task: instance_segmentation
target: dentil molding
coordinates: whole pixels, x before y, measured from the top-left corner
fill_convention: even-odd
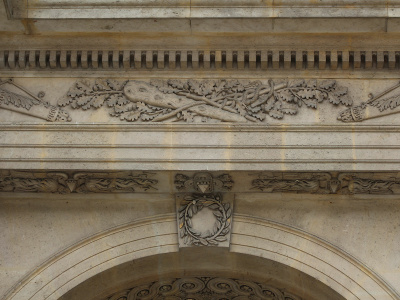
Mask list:
[[[292,49],[286,47],[276,48],[223,48],[210,49],[194,48],[176,50],[172,48],[160,49],[112,49],[107,50],[95,48],[84,48],[80,47],[53,49],[23,49],[19,47],[15,49],[0,46],[0,71],[14,71],[18,73],[34,70],[38,71],[53,70],[59,70],[82,71],[89,70],[93,72],[120,70],[144,73],[151,71],[188,72],[207,70],[222,70],[240,72],[248,70],[260,72],[285,70],[298,71],[304,70],[321,71],[328,70],[359,71],[398,70],[400,63],[400,49],[365,48],[350,50],[340,48],[322,49],[305,47],[304,50],[297,47]]]

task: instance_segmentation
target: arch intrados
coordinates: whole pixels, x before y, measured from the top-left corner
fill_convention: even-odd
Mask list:
[[[107,270],[131,261],[137,261],[146,257],[168,253],[178,252],[176,220],[174,213],[141,220],[104,232],[83,241],[67,249],[39,267],[9,293],[4,300],[55,300],[90,278]],[[230,252],[259,257],[280,263],[302,272],[324,284],[346,299],[377,299],[381,300],[392,299],[400,299],[390,286],[372,271],[345,252],[318,238],[302,231],[291,227],[266,220],[242,215],[234,215]]]
[[[283,264],[259,257],[251,255],[231,252],[226,248],[209,247],[209,249],[201,248],[185,248],[177,252],[149,256],[114,267],[92,277],[65,294],[58,300],[71,300],[84,298],[88,300],[108,299],[109,296],[122,295],[127,290],[154,282],[162,282],[174,278],[180,279],[208,277],[222,279],[230,278],[257,283],[263,283],[270,287],[296,295],[304,299],[312,300],[316,299],[320,300],[325,298],[331,300],[345,300],[341,296],[325,285],[317,281],[313,278],[297,270]],[[103,286],[105,282],[111,283],[107,286]]]

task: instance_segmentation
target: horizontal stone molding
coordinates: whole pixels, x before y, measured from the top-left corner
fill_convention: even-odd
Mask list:
[[[0,54],[0,71],[13,70],[17,71],[38,70],[89,70],[93,71],[116,70],[149,71],[164,70],[173,71],[232,70],[238,71],[251,70],[312,70],[316,71],[333,70],[356,70],[360,71],[375,70],[398,70],[400,66],[400,50],[358,50],[354,51],[344,50],[306,50],[252,49],[248,50],[240,49],[219,49],[211,50],[193,49],[171,50],[167,49],[163,50],[148,49],[142,50],[123,49],[109,50],[86,50],[82,49],[70,50],[63,50],[29,49],[23,50],[1,49]]]
[[[120,125],[116,124],[28,124],[0,124],[2,139],[0,146],[0,164],[3,169],[36,170],[44,168],[48,170],[78,170],[84,168],[88,170],[202,170],[261,171],[265,170],[276,171],[313,171],[317,170],[336,171],[398,171],[400,164],[398,154],[399,126],[343,125],[287,125],[277,126],[223,125],[207,124],[203,125],[177,124]],[[381,139],[383,133],[386,139]]]
[[[154,1],[148,0],[136,1],[132,0],[118,1],[93,0],[84,2],[76,1],[46,0],[32,1],[7,0],[9,15],[15,18],[55,19],[82,18],[211,18],[220,18],[228,16],[233,18],[250,16],[254,18],[267,17],[279,17],[283,18],[292,17],[303,18],[316,17],[377,17],[386,18],[399,16],[399,1],[385,1],[369,0],[365,1],[337,0],[324,1],[316,3],[304,0],[296,1],[292,0],[276,1],[257,1],[253,0],[239,1],[214,0],[202,1],[191,1],[187,0],[181,1],[174,0],[170,1]]]

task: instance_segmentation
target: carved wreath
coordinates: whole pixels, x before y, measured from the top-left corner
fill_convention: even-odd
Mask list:
[[[196,197],[190,196],[185,197],[186,204],[182,205],[179,210],[179,222],[180,238],[184,240],[184,244],[198,246],[217,245],[221,242],[227,241],[227,236],[230,230],[232,210],[229,203],[221,203],[221,196],[210,196],[204,195]],[[206,207],[211,210],[215,218],[215,223],[211,233],[208,229],[206,232],[199,232],[193,229],[192,219],[194,215]]]

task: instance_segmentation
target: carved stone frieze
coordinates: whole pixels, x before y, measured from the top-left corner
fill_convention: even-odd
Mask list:
[[[175,175],[175,181],[174,181],[176,189],[180,191],[191,191],[203,193],[211,193],[215,191],[227,191],[231,190],[234,183],[231,176],[229,174],[225,174],[219,175],[214,177],[211,173],[205,172],[196,173],[191,177],[180,173]]]
[[[320,193],[324,194],[336,192],[336,184],[334,187],[330,185],[331,179],[331,175],[328,173],[277,173],[262,173],[258,174],[257,179],[252,180],[252,190],[257,190],[270,193],[277,192],[307,193]]]
[[[0,108],[28,115],[52,122],[58,121],[65,122],[71,121],[70,115],[63,107],[68,106],[72,108],[85,110],[106,107],[110,110],[110,115],[123,121],[134,122],[159,122],[212,123],[219,122],[242,123],[262,123],[269,118],[282,119],[286,115],[296,115],[302,107],[317,109],[319,104],[326,101],[336,105],[342,104],[351,107],[339,113],[338,120],[345,122],[359,122],[400,112],[400,84],[391,87],[376,95],[370,94],[370,99],[356,106],[352,106],[353,102],[349,96],[347,88],[337,84],[336,80],[320,80],[310,79],[254,81],[244,80],[196,80],[192,79],[184,80],[173,79],[165,80],[154,79],[149,82],[133,80],[95,79],[79,79],[69,90],[66,95],[58,99],[58,106],[52,105],[48,102],[43,100],[45,93],[41,92],[35,95],[9,78],[9,80],[0,81]]]
[[[277,192],[319,194],[379,194],[383,195],[388,194],[400,194],[400,175],[396,173],[365,173],[361,172],[347,173],[321,173],[293,172],[283,173],[276,172],[272,173],[262,173],[258,174],[256,179],[252,180],[251,185],[251,189],[269,193]]]
[[[202,202],[207,201],[222,203],[229,203],[229,205],[222,205],[226,214],[233,203],[231,198],[235,193],[250,192],[277,193],[328,194],[374,194],[379,195],[400,194],[400,173],[396,172],[274,172],[262,172],[250,174],[244,171],[230,173],[198,172],[189,176],[181,173],[175,174],[175,189],[186,193],[177,194],[177,212],[184,206],[192,206],[193,200],[197,203],[195,208],[190,208],[189,219],[198,212]],[[0,170],[0,192],[17,192],[58,193],[62,194],[71,193],[123,193],[151,191],[156,192],[170,192],[174,189],[166,184],[171,176],[170,171],[153,173],[137,171],[93,172],[71,171],[60,170],[50,171],[35,170],[31,171]],[[235,185],[233,190],[233,182],[240,183]],[[210,208],[215,209],[215,205]]]
[[[249,122],[260,123],[268,117],[280,119],[287,115],[294,115],[303,107],[316,109],[318,104],[325,101],[335,104],[352,105],[352,101],[348,96],[348,89],[337,84],[335,80],[307,80],[277,81],[269,80],[266,84],[260,81],[232,80],[174,80],[153,80],[149,82],[137,81],[122,81],[107,79],[92,80],[84,79],[76,82],[66,95],[58,101],[58,105],[86,110],[92,108],[96,109],[105,106],[111,109],[110,115],[131,122],[223,122],[244,123]]]
[[[205,300],[237,300],[244,299],[277,300],[301,300],[301,298],[289,292],[285,289],[251,281],[231,278],[211,277],[186,277],[184,278],[175,278],[165,279],[161,281],[152,282],[124,290],[107,297],[103,300],[158,300],[165,299],[178,300],[182,299]]]
[[[233,201],[231,196],[226,196],[224,200],[221,194],[189,194],[187,195],[177,195],[177,215],[178,223],[179,243],[180,247],[201,246],[212,246],[229,247],[232,218]]]
[[[341,173],[338,177],[341,182],[342,188],[344,193],[357,194],[378,194],[382,195],[389,194],[400,194],[400,174],[393,173],[391,174],[385,174],[385,176],[379,176],[379,174],[369,173]]]
[[[38,172],[0,171],[0,192],[31,192],[54,193],[59,193],[63,194],[68,193],[128,193],[138,191],[158,190],[156,187],[158,180],[152,178],[154,174],[143,172],[121,172],[115,173],[81,172],[75,173],[71,175],[63,172]]]
[[[0,108],[1,108],[32,116],[38,118],[48,121],[53,122],[57,121],[64,122],[71,121],[71,119],[66,111],[59,107],[51,105],[47,102],[40,99],[45,96],[45,92],[40,92],[38,96],[34,95],[30,92],[10,79],[5,81],[0,81]],[[18,93],[15,93],[4,88],[8,85],[18,89]],[[20,94],[21,91],[25,96]]]

